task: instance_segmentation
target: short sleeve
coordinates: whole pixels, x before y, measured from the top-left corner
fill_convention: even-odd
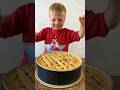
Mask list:
[[[45,40],[46,36],[47,29],[45,29],[47,28],[43,29],[39,32],[35,34],[35,40],[36,42],[40,41]]]
[[[80,39],[78,32],[77,30],[77,32],[73,31],[70,31],[70,38],[69,39],[70,43],[74,42],[75,41],[79,41]]]

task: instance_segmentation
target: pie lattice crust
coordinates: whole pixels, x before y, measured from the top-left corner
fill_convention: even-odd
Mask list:
[[[50,70],[61,71],[66,71],[73,70],[81,66],[82,62],[81,58],[80,57],[67,52],[57,51],[56,52],[46,53],[38,57],[37,60],[38,65],[42,66]]]

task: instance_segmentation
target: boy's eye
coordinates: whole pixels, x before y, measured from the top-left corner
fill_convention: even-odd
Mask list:
[[[61,21],[63,20],[61,19],[59,19],[57,21],[62,22]],[[56,19],[52,19],[52,21],[56,21],[57,20]]]
[[[55,21],[55,19],[52,19],[52,21]]]
[[[62,19],[59,19],[59,21],[62,21]]]

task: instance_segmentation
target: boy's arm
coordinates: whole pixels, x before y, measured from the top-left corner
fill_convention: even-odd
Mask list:
[[[70,30],[69,34],[67,31],[67,33],[69,36],[68,35],[69,39],[69,43],[71,43],[75,41],[80,41],[80,39],[82,39],[85,35],[85,16],[81,16],[80,18],[79,16],[79,21],[81,25],[80,24],[80,28],[79,31],[76,32],[72,30]]]
[[[85,16],[81,16],[79,19],[81,26],[80,25],[80,30],[78,31],[80,39],[81,37],[82,39],[85,35]]]
[[[45,28],[46,29],[42,29],[40,32],[36,33],[35,34],[35,42],[39,42],[40,41],[45,40],[46,36],[47,29]]]
[[[39,32],[40,33],[35,33],[35,42],[39,42],[40,41],[41,33]]]
[[[120,0],[109,0],[107,7],[104,13],[104,17],[106,25],[108,29],[109,30],[114,28],[119,24],[120,18],[120,9],[119,11],[120,7]]]

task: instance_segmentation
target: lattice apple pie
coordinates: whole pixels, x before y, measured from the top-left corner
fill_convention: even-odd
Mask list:
[[[46,53],[42,55],[37,58],[37,62],[39,65],[44,67],[50,70],[59,71],[67,71],[75,69],[81,66],[82,62],[81,58],[80,57],[67,52],[57,51],[56,52]]]

